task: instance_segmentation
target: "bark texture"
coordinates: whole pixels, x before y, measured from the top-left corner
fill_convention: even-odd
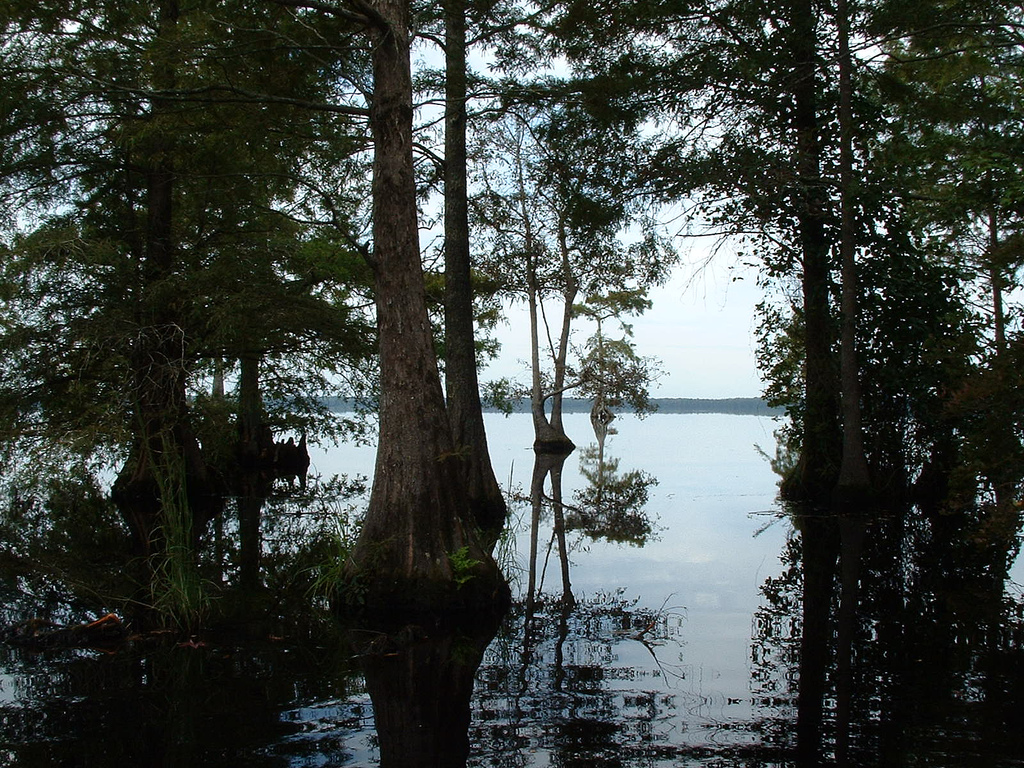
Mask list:
[[[445,197],[445,310],[446,388],[448,412],[455,445],[461,457],[470,510],[486,546],[492,548],[503,527],[507,512],[505,501],[490,460],[480,397],[474,332],[468,211],[466,131],[467,127],[466,24],[464,0],[447,0],[445,8],[446,76],[445,153],[444,185]]]
[[[348,582],[342,598],[372,610],[408,610],[467,607],[507,599],[507,588],[491,557],[479,543],[469,511],[461,464],[453,445],[429,323],[420,258],[412,149],[412,91],[409,52],[409,3],[405,0],[381,0],[373,3],[372,56],[375,86],[371,110],[371,125],[375,147],[373,190],[374,267],[381,381],[378,449],[372,492],[363,528],[346,566]]]

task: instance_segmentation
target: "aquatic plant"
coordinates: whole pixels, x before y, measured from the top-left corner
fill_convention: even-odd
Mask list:
[[[157,535],[162,545],[151,557],[152,577],[150,581],[151,604],[163,620],[182,630],[189,631],[195,630],[209,613],[211,597],[208,585],[199,572],[192,513],[187,493],[185,460],[174,448],[173,444],[164,433],[161,437],[162,451],[154,459],[154,475],[159,491],[161,522]]]

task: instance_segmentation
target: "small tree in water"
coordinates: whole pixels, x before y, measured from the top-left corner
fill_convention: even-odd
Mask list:
[[[571,339],[575,321],[583,315],[595,320],[640,313],[650,306],[645,294],[649,287],[663,283],[676,258],[654,221],[625,203],[628,172],[617,166],[612,145],[621,149],[622,136],[600,136],[587,115],[564,103],[548,110],[525,110],[493,125],[486,135],[487,144],[478,171],[482,191],[474,199],[474,213],[489,255],[482,266],[512,298],[526,301],[530,319],[531,369],[530,399],[535,431],[535,449],[542,452],[567,452],[574,447],[562,425],[562,402],[566,392],[582,390],[588,376],[599,370],[574,354]],[[642,235],[631,243],[624,235],[634,226]],[[597,359],[602,351],[593,348],[586,357]]]

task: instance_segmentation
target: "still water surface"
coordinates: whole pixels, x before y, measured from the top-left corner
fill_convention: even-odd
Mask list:
[[[977,569],[930,565],[929,549],[902,526],[874,525],[862,561],[859,620],[845,626],[837,617],[836,596],[810,603],[801,582],[801,537],[775,503],[776,479],[757,447],[773,454],[775,422],[761,416],[667,415],[617,419],[604,456],[618,460],[619,475],[636,469],[656,478],[643,509],[657,533],[641,547],[570,533],[569,574],[576,607],[564,610],[557,601],[563,590],[556,551],[543,566],[551,532],[550,514],[540,518],[541,598],[530,612],[519,599],[500,628],[409,636],[390,646],[367,633],[353,637],[326,632],[299,639],[277,625],[248,641],[208,639],[205,646],[105,655],[84,651],[39,655],[4,648],[0,681],[0,765],[314,766],[435,765],[511,766],[792,766],[845,762],[850,765],[1021,766],[1023,691],[1020,572],[978,586],[967,580]],[[529,416],[487,416],[494,470],[513,496],[528,495],[533,462]],[[515,533],[503,546],[503,558],[518,596],[526,589],[530,504],[514,503]],[[587,415],[568,415],[565,428],[581,448],[564,464],[563,497],[571,505],[587,484],[579,462],[593,436]],[[314,455],[313,471],[372,475],[373,449],[344,446]],[[825,681],[815,706],[796,705],[800,675]],[[800,646],[801,626],[825,626],[821,647]]]

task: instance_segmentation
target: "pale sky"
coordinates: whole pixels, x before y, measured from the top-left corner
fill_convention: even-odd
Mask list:
[[[754,308],[763,296],[751,271],[728,271],[728,257],[724,257],[693,278],[693,267],[680,266],[669,284],[652,292],[653,307],[645,315],[631,320],[638,354],[660,358],[664,375],[651,393],[657,397],[715,398],[761,396],[763,388],[755,363]],[[482,373],[482,381],[508,375],[528,383],[529,327],[525,305],[509,309],[509,326],[499,329],[498,336],[503,345],[501,356]],[[577,341],[584,341],[587,332],[582,330]],[[733,280],[735,274],[742,274],[743,280]]]

